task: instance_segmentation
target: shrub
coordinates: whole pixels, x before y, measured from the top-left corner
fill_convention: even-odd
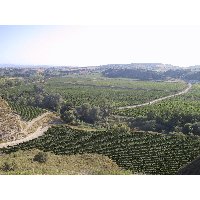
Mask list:
[[[16,167],[16,164],[14,162],[10,163],[8,162],[4,162],[1,168],[1,170],[6,172],[10,171],[14,171]]]
[[[47,160],[47,154],[43,152],[40,152],[34,156],[33,161],[36,161],[40,163],[45,163]]]

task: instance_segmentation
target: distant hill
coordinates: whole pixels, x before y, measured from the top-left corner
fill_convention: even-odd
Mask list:
[[[145,66],[141,64],[134,68],[135,67],[116,67],[112,67],[105,69],[102,73],[105,77],[114,78],[126,78],[144,80],[159,80],[178,79],[182,79],[186,81],[196,82],[200,82],[200,67],[198,72],[197,68],[194,70],[187,68],[188,69],[180,68],[173,68],[163,65],[150,65],[146,64]],[[147,65],[148,67],[144,67]]]
[[[200,65],[196,65],[194,66],[190,66],[186,68],[192,71],[200,71]]]
[[[36,76],[42,73],[45,77],[64,76],[73,73],[101,72],[104,76],[112,78],[127,78],[143,80],[159,80],[178,79],[182,79],[187,81],[196,82],[200,82],[200,65],[193,66],[186,68],[182,68],[178,66],[174,66],[170,64],[154,63],[131,63],[129,64],[111,64],[96,66],[81,67],[69,66],[32,65],[26,65],[4,64],[0,64],[0,76],[4,77],[5,76],[27,77]]]
[[[133,63],[129,64],[111,64],[98,66],[102,69],[110,69],[108,68],[117,69],[138,69],[158,71],[166,71],[171,69],[176,70],[176,69],[180,69],[180,67],[171,65],[171,64],[154,63]]]
[[[129,78],[143,80],[163,80],[165,77],[164,78],[163,73],[160,73],[155,71],[143,69],[108,69],[103,72],[104,77],[105,76],[111,78]]]
[[[187,72],[189,73],[185,74],[183,78],[187,80],[193,80],[200,81],[200,71],[190,71],[192,72]]]

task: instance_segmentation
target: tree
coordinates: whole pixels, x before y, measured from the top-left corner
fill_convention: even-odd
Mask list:
[[[16,167],[16,165],[13,161],[12,163],[8,162],[4,162],[1,168],[1,170],[6,172],[9,171],[14,171]]]
[[[34,87],[34,92],[38,94],[39,93],[44,93],[44,87],[41,85],[36,85],[32,86]]]
[[[34,156],[33,161],[36,161],[40,163],[45,163],[46,162],[48,157],[47,158],[47,154],[43,152],[40,152]]]
[[[76,118],[75,113],[74,115],[74,110],[68,110],[70,111],[65,111],[61,116],[61,117],[63,120],[64,121],[67,123],[71,123],[75,122]]]
[[[116,132],[117,133],[129,133],[130,132],[130,128],[127,124],[123,123],[115,123],[113,124],[108,126],[107,129],[107,130]]]
[[[68,111],[73,109],[74,107],[72,103],[70,102],[66,102],[68,103],[63,104],[60,109],[60,114],[63,115],[65,111]]]
[[[89,103],[86,103],[76,108],[77,118],[78,118],[83,121],[88,123],[92,123],[92,124],[99,120],[101,117],[101,111],[99,107],[95,106],[92,107]]]
[[[42,94],[37,94],[35,97],[35,103],[34,101],[35,106],[42,107],[43,106],[44,96],[40,95]]]
[[[63,99],[61,95],[59,94],[51,94],[53,95],[48,95],[44,97],[43,103],[44,107],[55,111],[60,111],[61,106],[63,102]]]
[[[88,117],[90,122],[93,123],[94,123],[100,119],[100,117],[101,111],[99,107],[94,106],[94,107],[91,108],[89,112],[89,117]]]
[[[182,131],[184,134],[188,134],[192,132],[192,124],[190,123],[186,123],[182,129]]]
[[[200,135],[200,122],[197,122],[191,125],[193,126],[190,128],[192,128],[192,132],[196,135]]]

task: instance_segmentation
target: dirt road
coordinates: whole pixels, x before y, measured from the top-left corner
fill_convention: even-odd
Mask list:
[[[34,133],[30,134],[26,137],[21,139],[9,142],[3,143],[0,144],[0,148],[6,147],[8,146],[12,146],[16,145],[20,143],[26,142],[30,140],[34,139],[42,135],[43,135],[43,133],[47,131],[50,126],[47,126],[43,128],[41,127],[39,127]]]
[[[0,148],[1,148],[9,146],[13,146],[18,144],[21,143],[34,139],[42,135],[43,135],[43,133],[47,131],[50,126],[51,125],[46,125],[45,127],[41,126],[38,127],[37,130],[30,134],[27,133],[27,137],[17,140],[9,142],[3,143],[0,144]],[[45,117],[49,115],[50,114],[51,114],[50,112],[46,112],[29,122],[28,123],[27,127],[22,131],[25,132],[35,124],[33,123],[36,123],[41,120]]]
[[[142,107],[144,106],[153,104],[166,99],[181,95],[186,93],[191,89],[192,85],[191,83],[188,83],[188,87],[184,90],[175,94],[164,97],[150,101],[150,102],[145,103],[131,106],[119,107],[118,109],[120,110],[133,108]]]
[[[46,112],[41,115],[33,119],[32,121],[28,122],[26,129],[24,131],[28,130],[32,125],[33,127],[33,124],[39,121],[45,117],[50,114],[50,112]]]

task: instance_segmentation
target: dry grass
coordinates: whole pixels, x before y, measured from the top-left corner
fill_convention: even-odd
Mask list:
[[[93,175],[97,174],[98,175],[102,174],[104,175],[119,174],[123,175],[127,174],[131,174],[131,172],[120,169],[113,161],[106,156],[95,154],[87,154],[66,156],[56,155],[47,152],[47,161],[44,163],[40,163],[36,161],[33,161],[34,156],[40,151],[36,149],[29,151],[20,151],[6,155],[0,155],[0,174],[16,174],[39,175]],[[6,162],[10,167],[11,165],[11,170],[6,171],[2,169]]]
[[[48,126],[53,122],[58,121],[58,117],[53,113],[49,112],[42,114],[44,115],[39,116],[31,121],[30,122],[26,122],[21,119],[21,117],[14,112],[12,111],[7,102],[0,98],[0,143],[8,142],[18,140],[26,137],[26,136],[31,134],[35,132],[39,127],[44,128],[42,127]]]
[[[0,98],[0,142],[2,142],[14,140],[17,138],[20,138],[21,133],[23,129],[26,125],[25,126],[25,122],[22,122],[19,116],[13,112],[12,111],[8,105],[4,100]]]

